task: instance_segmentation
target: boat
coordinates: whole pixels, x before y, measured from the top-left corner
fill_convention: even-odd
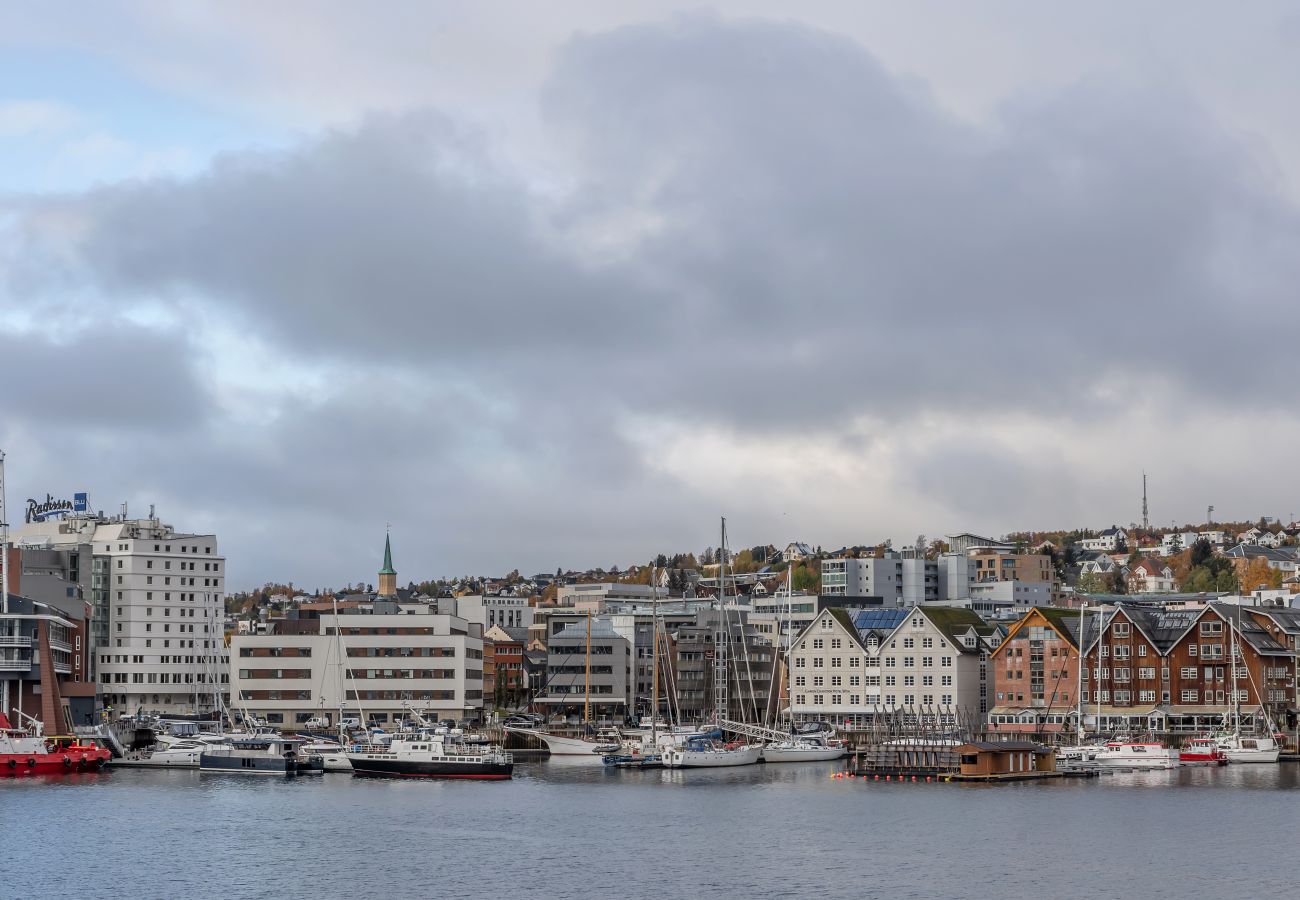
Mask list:
[[[834,743],[819,736],[814,737],[793,737],[788,740],[770,743],[762,747],[761,758],[768,763],[823,761],[839,759],[845,755],[846,749],[842,744]]]
[[[1179,761],[1182,766],[1219,766],[1226,765],[1229,761],[1227,754],[1212,737],[1202,737],[1193,739],[1184,744],[1179,752]]]
[[[131,751],[121,758],[111,762],[112,767],[165,768],[182,768],[195,769],[199,768],[201,754],[212,745],[194,740],[178,740],[165,744],[159,744],[150,749],[139,751]]]
[[[292,776],[324,773],[324,763],[320,756],[302,752],[302,740],[296,738],[257,735],[232,739],[229,744],[210,746],[200,753],[199,772]]]
[[[346,758],[351,764],[354,775],[372,776],[482,780],[508,780],[513,776],[513,756],[499,746],[467,744],[461,729],[442,726],[430,727],[422,720],[418,720],[421,727],[417,730],[396,733],[385,745],[367,744],[346,752]]]
[[[763,749],[761,745],[737,743],[725,744],[719,739],[702,735],[697,735],[686,739],[683,743],[666,748],[662,754],[663,766],[670,769],[728,767],[754,764],[758,762]]]
[[[1179,765],[1179,752],[1159,743],[1117,741],[1108,742],[1096,752],[1093,762],[1102,768],[1157,769],[1173,769]]]
[[[1277,740],[1272,737],[1246,735],[1239,732],[1220,736],[1213,741],[1226,756],[1228,763],[1279,763],[1281,750]]]
[[[598,736],[588,737],[567,737],[540,730],[513,726],[505,726],[504,730],[508,733],[528,735],[536,738],[544,744],[552,756],[587,758],[599,763],[604,755],[615,753],[622,749],[622,742]]]
[[[111,758],[111,751],[95,744],[82,744],[78,738],[70,736],[45,736],[42,723],[20,712],[20,716],[28,721],[28,728],[14,728],[4,713],[0,712],[0,775],[7,777],[30,775],[59,775],[98,770]]]
[[[352,766],[346,755],[346,751],[342,744],[333,740],[311,740],[305,742],[302,747],[303,752],[321,757],[325,772],[352,772]]]

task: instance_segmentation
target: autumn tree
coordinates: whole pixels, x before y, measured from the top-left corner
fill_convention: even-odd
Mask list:
[[[1267,560],[1263,557],[1254,557],[1241,570],[1238,581],[1242,590],[1248,592],[1263,588],[1268,589],[1276,589],[1282,587],[1282,572],[1269,566]]]

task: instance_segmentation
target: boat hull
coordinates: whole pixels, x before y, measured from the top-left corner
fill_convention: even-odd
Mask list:
[[[756,745],[728,750],[724,749],[697,749],[671,748],[663,753],[663,763],[666,768],[708,768],[741,766],[757,763],[762,749]]]
[[[265,756],[246,756],[205,752],[200,757],[199,772],[229,774],[268,775],[291,776],[321,774],[324,770],[323,762],[318,758],[303,760]]]
[[[360,755],[348,757],[354,775],[372,777],[484,780],[507,780],[513,777],[513,763],[490,763],[451,761],[430,761],[391,759],[366,759]]]
[[[49,753],[7,754],[0,755],[0,777],[19,777],[29,775],[58,775],[100,770],[111,756],[110,752],[101,748],[94,748],[85,750],[70,750],[66,752]]]
[[[603,756],[611,752],[609,742],[599,742],[561,736],[536,730],[517,728],[506,728],[507,732],[529,735],[543,742],[552,756],[588,758],[595,764],[602,764]]]
[[[1228,761],[1232,763],[1249,763],[1266,764],[1279,762],[1280,756],[1280,750],[1269,750],[1225,749]]]
[[[845,754],[845,749],[836,747],[791,747],[770,746],[762,748],[762,760],[771,763],[828,761],[842,758]]]

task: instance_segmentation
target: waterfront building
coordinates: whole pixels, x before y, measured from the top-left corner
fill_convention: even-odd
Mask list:
[[[1080,678],[1079,633],[1080,611],[1037,606],[1027,612],[1010,629],[1006,637],[988,656],[994,701],[988,717],[989,731],[1009,733],[1059,733],[1071,731],[1076,725]],[[1094,626],[1100,614],[1092,616]]]
[[[60,519],[32,520],[14,532],[13,540],[33,568],[52,574],[56,572],[84,589],[88,573],[92,619],[89,637],[93,672],[101,690],[103,703],[121,712],[208,713],[216,706],[215,694],[224,690],[223,634],[226,559],[218,552],[216,535],[181,532],[155,517],[140,519],[77,512]]]
[[[10,570],[8,581],[13,591],[8,594],[4,608],[0,610],[0,711],[11,713],[15,709],[42,722],[49,734],[71,733],[74,727],[94,724],[97,714],[97,690],[91,676],[88,631],[90,607],[73,587],[64,597],[50,596],[40,601],[19,592],[25,587],[18,572]]]
[[[545,686],[533,702],[543,707],[549,716],[581,717],[585,714],[590,720],[622,722],[627,718],[632,700],[633,668],[632,644],[625,635],[615,631],[608,617],[591,615],[567,625],[549,637]]]
[[[913,556],[906,556],[894,551],[887,551],[880,557],[844,557],[822,560],[821,594],[832,596],[880,597],[883,606],[896,607],[912,606],[938,599],[938,567],[935,561]]]
[[[268,620],[264,633],[237,634],[231,637],[230,658],[231,703],[234,709],[282,728],[299,727],[314,716],[337,724],[339,714],[382,725],[405,720],[407,708],[413,706],[429,718],[479,721],[483,708],[483,629],[478,622],[441,612],[434,604],[368,597],[358,601],[302,604],[282,618]],[[381,569],[380,590],[396,591],[395,572],[387,582]],[[384,569],[393,570],[390,548],[386,545]]]
[[[499,625],[494,625],[484,632],[484,692],[485,706],[489,701],[499,707],[516,708],[526,699],[528,691],[524,662],[524,654],[528,640],[527,628],[509,628]]]
[[[1085,651],[1084,681],[1081,687],[1086,725],[1104,732],[1122,730],[1184,735],[1216,730],[1239,708],[1244,730],[1284,724],[1296,698],[1295,650],[1252,614],[1268,612],[1213,601],[1198,608],[1166,608],[1125,604],[1106,608],[1099,638],[1091,633]],[[1237,630],[1237,660],[1232,660],[1233,629]],[[1235,705],[1231,692],[1238,691]]]
[[[723,717],[734,721],[761,722],[769,717],[776,701],[776,691],[772,682],[775,665],[773,646],[749,620],[750,609],[739,605],[726,605],[722,610],[708,608],[697,610],[693,623],[680,625],[672,634],[672,673],[681,720],[685,722],[703,722],[715,718],[714,689],[714,666],[715,636],[720,633],[726,635],[728,660],[727,711]]]
[[[846,727],[863,727],[885,716],[924,720],[943,727],[978,727],[988,709],[987,654],[998,642],[999,632],[969,609],[931,605],[902,610],[871,610],[855,612],[825,609],[797,640],[790,652],[791,710],[796,721],[829,720]]]

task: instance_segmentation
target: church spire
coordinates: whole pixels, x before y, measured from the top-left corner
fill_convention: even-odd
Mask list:
[[[379,572],[378,597],[393,597],[397,596],[396,578],[397,574],[393,566],[391,548],[391,541],[390,536],[386,534],[383,566]]]

